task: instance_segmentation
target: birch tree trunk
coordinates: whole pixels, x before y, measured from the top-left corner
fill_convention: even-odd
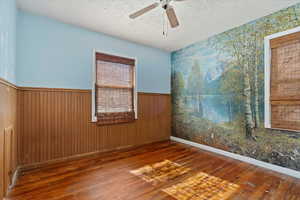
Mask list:
[[[255,84],[254,82],[255,92],[254,90],[255,94],[255,123],[257,129],[260,125],[259,107],[259,99],[258,84],[258,64],[256,64],[255,69]]]
[[[197,96],[193,95],[192,100],[193,98],[192,102],[193,100],[193,106],[194,112],[196,112],[197,114],[198,110],[198,104],[197,106],[198,102]]]
[[[257,43],[258,42],[254,42],[256,43],[255,48],[255,58],[254,75],[254,84],[255,102],[255,126],[257,129],[260,125],[259,107],[259,99],[258,82],[258,67],[260,63],[259,62],[259,53],[257,47],[259,48],[259,44],[258,46]],[[257,41],[257,37],[256,35],[255,40]]]
[[[228,108],[229,116],[228,114],[229,118],[229,120],[231,123],[233,118],[232,115],[231,102],[228,100],[227,104]]]
[[[248,71],[248,65],[245,70],[244,68],[244,91],[243,91],[245,98],[245,102],[244,106],[245,112],[246,133],[246,138],[251,139],[253,139],[253,127],[254,129],[253,123],[253,119],[251,107],[251,88],[250,79]]]
[[[198,95],[198,112],[202,118],[203,115],[203,110],[201,102],[201,95]]]
[[[294,17],[295,15],[295,21],[299,21],[298,20],[297,12],[295,7],[293,7]]]

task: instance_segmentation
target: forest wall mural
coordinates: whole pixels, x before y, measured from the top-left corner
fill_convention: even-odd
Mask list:
[[[222,149],[228,151],[300,171],[300,133],[294,132],[280,131],[264,129],[264,37],[271,34],[300,26],[300,4],[296,5],[230,30],[172,53],[172,74],[173,136]]]

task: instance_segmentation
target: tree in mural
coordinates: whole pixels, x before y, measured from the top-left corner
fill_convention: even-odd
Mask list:
[[[194,63],[190,72],[190,74],[188,78],[188,92],[190,97],[191,97],[194,107],[195,113],[196,111],[201,118],[203,114],[203,110],[201,100],[201,92],[203,92],[204,85],[203,84],[203,75],[201,71],[200,66],[198,61],[194,61]]]
[[[252,99],[251,76],[251,64],[253,55],[252,53],[253,43],[250,37],[251,35],[251,31],[253,27],[250,25],[246,25],[245,29],[239,30],[232,30],[225,33],[219,36],[217,36],[215,42],[214,40],[214,45],[218,51],[222,54],[223,52],[227,52],[231,58],[231,63],[232,67],[236,68],[241,73],[243,78],[242,93],[244,97],[244,109],[245,121],[246,137],[250,139],[254,139],[253,133],[254,125],[252,106]],[[242,88],[234,87],[235,89],[239,90]]]
[[[248,32],[250,28],[246,26],[242,38],[243,36],[242,41],[237,41],[241,43],[241,45],[235,45],[238,46],[242,46],[242,49],[238,50],[241,52],[236,52],[237,54],[241,54],[239,59],[241,59],[241,61],[239,61],[239,65],[243,66],[244,84],[244,88],[245,104],[244,102],[245,115],[246,137],[249,139],[255,138],[253,137],[254,119],[253,121],[252,101],[251,74],[251,62],[252,62],[251,58],[253,58],[252,50],[253,46],[253,42],[247,33],[250,33]]]
[[[180,103],[180,102],[185,95],[185,84],[183,76],[181,72],[176,72],[175,74],[174,72],[173,80],[173,84],[172,82],[173,87],[173,91],[172,92],[174,96],[174,100],[176,104]]]
[[[243,82],[243,76],[242,74],[239,66],[234,66],[234,64],[228,63],[229,64],[225,67],[230,69],[230,70],[225,71],[222,76],[220,82],[220,92],[223,96],[223,101],[227,103],[229,120],[231,121],[234,120],[233,116],[234,108],[236,111],[236,107],[242,104],[243,103],[243,99],[242,99],[240,94],[242,93],[243,89],[241,82]],[[241,116],[236,116],[239,117]]]
[[[248,33],[249,34],[247,38],[249,44],[250,45],[246,47],[249,54],[248,58],[247,59],[249,63],[250,85],[252,89],[252,97],[253,95],[252,102],[251,101],[253,110],[252,115],[253,113],[253,119],[254,127],[257,128],[260,126],[260,118],[259,107],[260,103],[259,98],[259,76],[261,65],[260,56],[262,55],[262,51],[259,37],[257,31],[255,31],[255,27],[253,24],[252,28],[252,32]]]
[[[257,129],[260,125],[259,105],[260,104],[259,99],[259,81],[258,76],[259,78],[259,67],[260,67],[262,63],[260,61],[260,55],[262,55],[262,50],[259,37],[256,31],[255,36],[255,48],[254,57],[255,55],[254,64],[254,84],[255,102],[255,126]]]

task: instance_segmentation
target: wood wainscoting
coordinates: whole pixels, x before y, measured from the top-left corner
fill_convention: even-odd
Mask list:
[[[25,168],[30,168],[38,166],[44,163],[54,162],[90,154],[118,149],[131,147],[158,141],[169,140],[171,129],[171,100],[170,95],[166,94],[138,93],[138,118],[135,122],[113,125],[99,126],[91,122],[91,90],[34,88],[19,88],[19,102],[18,106],[19,112],[19,120],[18,161],[21,166]]]
[[[18,94],[17,88],[13,85],[2,79],[0,79],[0,199],[2,199],[9,187],[12,181],[12,177],[17,167],[17,139],[16,135],[17,119],[17,92]]]

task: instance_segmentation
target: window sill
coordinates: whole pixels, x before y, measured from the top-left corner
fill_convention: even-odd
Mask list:
[[[135,119],[131,120],[127,120],[115,122],[105,122],[105,123],[97,121],[93,123],[96,123],[97,126],[109,126],[116,125],[133,123],[137,120]]]
[[[286,131],[300,133],[300,130],[296,130],[283,128],[279,128],[269,127],[265,127],[266,129],[280,131]]]

